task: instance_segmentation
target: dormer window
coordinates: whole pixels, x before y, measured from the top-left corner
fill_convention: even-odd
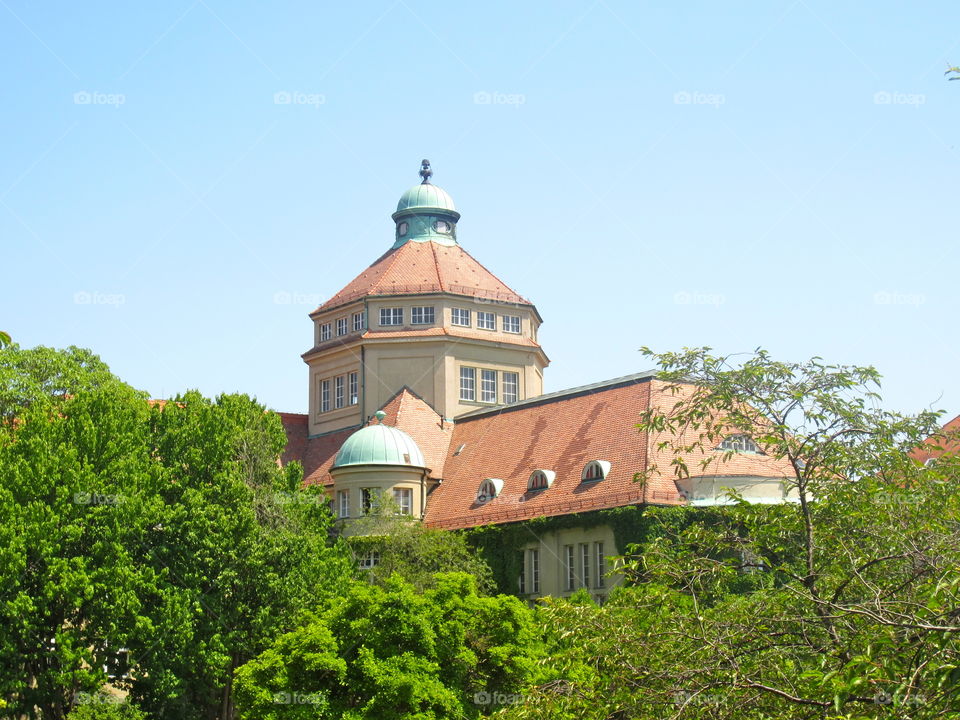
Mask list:
[[[751,437],[745,434],[736,434],[726,437],[717,449],[730,452],[759,454],[758,447]]]
[[[533,491],[545,490],[551,486],[555,477],[555,472],[550,470],[536,469],[530,476],[528,480],[528,490]]]
[[[476,501],[481,505],[497,497],[502,489],[503,485],[503,480],[496,478],[488,478],[482,482],[477,493]]]
[[[406,235],[408,231],[408,223],[404,221],[398,224],[398,234],[401,238]]]
[[[605,479],[611,467],[611,463],[604,460],[594,460],[587,463],[582,470],[581,481],[586,482],[597,481]]]
[[[444,234],[448,234],[450,231],[450,224],[443,220],[437,220],[434,224],[434,228],[436,232]]]

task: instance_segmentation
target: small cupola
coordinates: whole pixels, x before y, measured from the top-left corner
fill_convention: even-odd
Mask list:
[[[419,173],[423,181],[405,192],[399,200],[396,211],[392,216],[396,226],[394,249],[408,242],[433,242],[443,245],[456,245],[456,225],[460,217],[450,196],[446,191],[430,182],[433,173],[429,160],[423,159]]]

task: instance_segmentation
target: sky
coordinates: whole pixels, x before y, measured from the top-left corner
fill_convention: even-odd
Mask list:
[[[667,351],[706,345],[725,355],[765,348],[776,358],[874,366],[884,375],[884,406],[907,413],[935,407],[959,415],[957,189],[960,82],[948,82],[943,71],[960,63],[960,14],[948,2],[847,4],[823,1],[455,3],[396,0],[344,3],[175,0],[159,3],[0,1],[0,264],[5,279],[0,324],[21,346],[90,347],[125,381],[160,398],[186,391],[250,393],[275,410],[305,412],[308,370],[299,356],[313,344],[310,313],[392,246],[394,207],[426,158],[462,214],[457,237],[464,248],[538,308],[545,321],[538,337],[550,359],[545,392],[650,369],[639,348]]]

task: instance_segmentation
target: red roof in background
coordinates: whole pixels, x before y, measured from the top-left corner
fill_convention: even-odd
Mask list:
[[[941,432],[927,439],[922,446],[911,452],[911,456],[919,462],[923,463],[932,458],[940,457],[946,454],[955,454],[960,453],[960,415],[947,422],[941,429]]]
[[[387,413],[384,422],[405,432],[413,438],[422,452],[433,477],[442,477],[448,449],[453,433],[452,423],[444,423],[442,417],[427,403],[409,388],[404,387],[381,408]]]
[[[527,305],[533,304],[515,292],[458,245],[447,246],[429,242],[415,242],[411,241],[384,254],[345,287],[315,311],[319,312],[372,295],[408,295],[441,292]]]
[[[344,441],[359,428],[354,427],[341,430],[313,438],[308,438],[308,418],[307,414],[279,413],[288,441],[287,446],[281,458],[283,464],[296,460],[302,463],[304,470],[304,484],[330,484],[329,469]]]

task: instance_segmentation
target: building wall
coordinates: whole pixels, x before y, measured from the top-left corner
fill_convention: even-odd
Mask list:
[[[383,465],[359,465],[331,469],[331,475],[335,483],[328,489],[332,500],[333,512],[341,526],[342,532],[347,535],[360,531],[368,533],[372,529],[364,527],[361,519],[365,516],[363,508],[363,489],[385,493],[390,497],[395,489],[409,489],[411,493],[411,516],[422,520],[427,491],[426,469],[409,466]],[[343,516],[341,512],[339,492],[347,492],[349,496],[349,515]]]
[[[585,588],[597,602],[603,603],[612,589],[622,583],[624,576],[614,571],[613,563],[607,559],[620,553],[616,546],[613,530],[609,525],[600,525],[589,528],[570,528],[539,533],[522,547],[525,580],[522,593],[518,579],[517,593],[532,602],[543,596],[568,597],[581,588]],[[539,553],[539,590],[534,589],[534,562],[533,552]],[[573,547],[573,583],[569,583],[568,573],[567,550]],[[584,583],[583,562],[583,549],[586,545],[589,560],[586,583]],[[598,564],[598,544],[602,544],[603,561]]]

